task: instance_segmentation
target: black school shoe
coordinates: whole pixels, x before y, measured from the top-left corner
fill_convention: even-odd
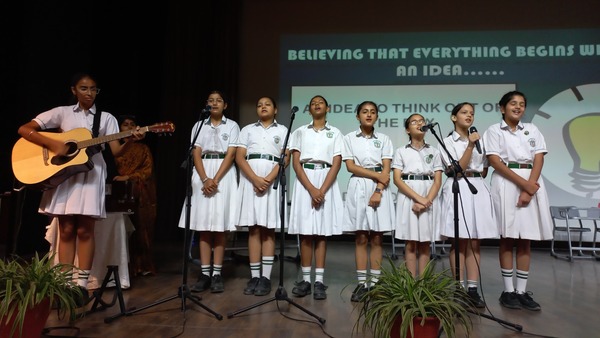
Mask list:
[[[514,309],[521,309],[521,303],[517,296],[516,292],[509,292],[503,291],[499,299],[501,305],[507,308]]]
[[[351,302],[361,302],[363,299],[368,290],[368,288],[363,283],[359,283],[352,293],[351,300]]]
[[[271,291],[271,281],[263,275],[259,280],[258,284],[255,289],[254,294],[256,296],[263,296],[268,295]]]
[[[467,291],[467,293],[470,299],[472,305],[476,308],[485,308],[485,303],[479,295],[476,287],[469,287]]]
[[[244,290],[244,295],[253,295],[255,292],[255,290],[259,282],[259,278],[257,277],[252,277],[248,282],[246,287]]]
[[[327,298],[327,296],[326,292],[327,286],[325,285],[321,282],[316,282],[314,283],[314,287],[313,298],[316,300],[323,300]]]
[[[538,303],[533,300],[531,296],[532,292],[529,291],[522,294],[516,293],[516,296],[522,308],[532,311],[540,311],[541,307]]]
[[[211,278],[207,275],[201,273],[196,283],[191,286],[190,291],[193,292],[201,292],[206,290],[210,287],[211,283]]]
[[[309,294],[311,294],[311,286],[310,282],[304,280],[299,282],[295,282],[295,286],[292,290],[292,292],[295,296],[299,297],[303,297]]]
[[[220,293],[224,291],[224,285],[223,280],[221,275],[220,274],[218,275],[213,275],[211,279],[211,283],[210,288],[211,293]]]

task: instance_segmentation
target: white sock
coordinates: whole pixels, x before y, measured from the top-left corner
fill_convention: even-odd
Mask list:
[[[203,275],[210,276],[210,270],[211,266],[209,265],[201,265],[201,272]]]
[[[222,265],[213,265],[213,276],[220,275],[221,275]]]
[[[381,274],[381,270],[377,269],[370,269],[370,278],[369,287],[371,287],[375,285],[375,283],[377,283]]]
[[[78,272],[77,285],[87,289],[88,282],[91,270],[81,270]]]
[[[356,270],[357,274],[358,282],[360,284],[365,284],[367,280],[367,270]]]
[[[263,256],[262,259],[262,276],[265,277],[270,280],[273,264],[274,260],[274,256]]]
[[[261,263],[259,262],[255,263],[250,263],[251,277],[254,278],[259,278],[260,276],[260,271]]]
[[[504,287],[506,292],[513,292],[515,291],[513,283],[513,269],[501,269],[502,276],[504,283]]]
[[[528,277],[528,271],[524,271],[516,269],[516,273],[517,277],[516,289],[517,293],[522,294],[526,292],[526,289]]]
[[[301,267],[302,273],[303,281],[311,282],[311,270],[312,266],[305,267],[303,266]]]
[[[315,271],[315,283],[318,282],[324,283],[323,282],[324,276],[324,268],[316,268]]]

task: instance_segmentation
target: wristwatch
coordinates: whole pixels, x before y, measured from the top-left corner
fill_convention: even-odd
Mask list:
[[[376,188],[374,192],[376,193],[380,193],[383,191],[379,188]]]

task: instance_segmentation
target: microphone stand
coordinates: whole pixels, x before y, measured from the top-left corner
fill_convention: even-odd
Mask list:
[[[178,290],[177,294],[157,301],[153,303],[134,310],[125,312],[124,315],[131,315],[135,313],[177,298],[181,298],[181,311],[186,312],[186,300],[188,299],[212,314],[219,320],[223,320],[223,316],[209,308],[200,302],[201,297],[192,295],[187,283],[188,267],[188,254],[191,243],[190,238],[190,224],[191,206],[192,186],[191,179],[194,166],[192,153],[195,147],[194,145],[206,118],[210,115],[210,108],[208,105],[201,113],[199,119],[200,124],[189,147],[188,154],[186,160],[182,163],[181,167],[186,169],[186,193],[185,226],[185,234],[183,256],[182,283]]]
[[[297,108],[298,107],[293,107],[291,116],[290,123],[285,139],[282,152],[279,161],[279,171],[273,185],[273,189],[278,190],[278,182],[280,186],[279,190],[280,194],[280,243],[279,247],[280,251],[279,256],[280,267],[279,274],[279,284],[274,297],[265,300],[244,308],[228,313],[228,318],[232,318],[236,315],[262,305],[275,301],[283,300],[303,311],[309,315],[315,318],[323,325],[326,321],[325,319],[320,317],[301,306],[289,298],[283,284],[284,274],[284,252],[285,238],[284,225],[285,221],[286,189],[285,162],[286,150],[289,137]]]
[[[450,161],[453,174],[453,181],[452,185],[453,201],[454,223],[454,248],[455,270],[455,280],[460,281],[459,232],[459,220],[458,195],[460,191],[458,180],[459,173],[466,182],[472,194],[477,194],[477,190],[468,179],[458,161],[454,159],[446,147],[444,143],[436,133],[434,128],[431,128],[430,130],[447,155]],[[498,323],[512,327],[519,331],[522,331],[522,326],[518,324],[509,322],[481,312],[473,310],[467,307],[467,311],[473,314],[498,322]]]

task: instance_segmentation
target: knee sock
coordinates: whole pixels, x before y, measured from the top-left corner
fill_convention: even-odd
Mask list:
[[[77,285],[87,289],[88,282],[91,270],[81,270],[78,272]]]
[[[209,265],[201,265],[201,274],[203,275],[210,276],[210,270],[211,266]]]
[[[506,292],[514,292],[515,290],[513,283],[513,269],[501,269],[503,281],[504,281],[504,288]]]
[[[367,270],[356,270],[357,274],[358,283],[363,285],[366,283],[367,279]]]
[[[311,282],[311,266],[306,267],[302,266],[301,268],[302,272],[303,281]]]
[[[370,278],[369,287],[371,287],[375,285],[375,283],[377,283],[381,274],[381,270],[371,269],[370,270]]]
[[[250,263],[250,267],[251,275],[252,278],[259,278],[260,276],[260,269],[261,265],[260,262],[256,262],[258,263]]]
[[[522,294],[526,292],[526,289],[528,277],[528,271],[524,271],[516,269],[516,273],[517,279],[516,285],[516,289],[517,293]]]
[[[324,283],[323,282],[324,276],[324,268],[316,268],[315,271],[315,283],[318,282]]]
[[[262,259],[262,276],[265,277],[270,280],[274,260],[274,256],[263,256]]]

